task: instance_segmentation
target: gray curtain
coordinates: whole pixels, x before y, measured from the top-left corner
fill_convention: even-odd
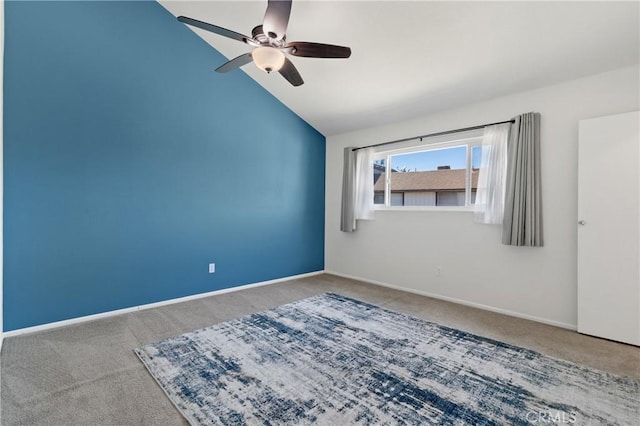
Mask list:
[[[340,230],[344,232],[354,232],[356,223],[355,216],[355,198],[356,190],[355,186],[356,174],[355,153],[352,147],[348,147],[344,149],[343,178],[342,197],[341,220]]]
[[[507,175],[502,243],[506,245],[543,247],[540,163],[540,114],[531,112],[515,117],[515,122],[512,126],[509,138]]]

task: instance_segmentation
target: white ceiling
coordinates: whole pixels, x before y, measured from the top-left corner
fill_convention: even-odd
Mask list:
[[[640,54],[639,5],[638,1],[618,2],[527,2],[359,1],[322,1],[294,0],[287,35],[287,41],[313,41],[352,47],[352,56],[348,59],[322,59],[290,57],[305,81],[303,86],[293,87],[277,74],[267,75],[250,63],[241,69],[323,134],[330,135],[414,117],[507,94],[531,89],[638,63]],[[161,4],[176,16],[183,15],[249,35],[254,26],[261,24],[268,1],[170,1],[160,0]],[[251,50],[250,46],[198,29],[193,30],[229,59]],[[225,75],[212,71],[211,78],[225,79]]]

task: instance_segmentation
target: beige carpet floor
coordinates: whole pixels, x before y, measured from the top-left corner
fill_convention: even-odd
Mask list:
[[[325,292],[334,292],[466,331],[538,351],[547,355],[617,374],[640,378],[640,348],[583,335],[571,331],[347,279],[325,274],[161,307],[27,335],[6,338],[2,346],[1,370],[0,418],[2,425],[180,425],[187,424],[133,352],[134,348],[165,338]]]

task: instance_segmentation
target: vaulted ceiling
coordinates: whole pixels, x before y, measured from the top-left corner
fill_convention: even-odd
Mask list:
[[[294,0],[287,35],[287,41],[313,41],[352,47],[352,56],[348,59],[291,58],[306,83],[294,88],[276,73],[268,75],[250,63],[235,72],[245,72],[300,116],[326,136],[418,116],[512,93],[544,86],[638,63],[640,54],[639,5],[638,1],[616,2],[525,2],[359,1],[316,1]],[[183,15],[249,35],[253,27],[262,23],[267,1],[162,1],[161,4],[176,16]],[[251,50],[249,45],[198,29],[193,30],[227,58],[233,58]],[[227,76],[212,71],[211,78],[223,79]]]

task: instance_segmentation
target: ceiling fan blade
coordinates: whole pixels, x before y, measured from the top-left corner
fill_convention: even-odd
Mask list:
[[[328,58],[349,58],[351,54],[351,49],[347,47],[326,44],[307,42],[290,42],[285,47],[286,51],[292,55],[303,57]]]
[[[252,57],[251,52],[239,56],[227,62],[221,66],[214,71],[221,73],[225,73],[242,66],[252,61]]]
[[[297,70],[291,61],[287,58],[285,58],[285,62],[279,71],[282,76],[294,86],[301,86],[304,82],[302,78]]]
[[[247,40],[251,40],[251,38],[242,34],[208,23],[194,19],[183,16],[179,16],[177,19],[181,22],[186,24],[206,30],[214,33],[220,35],[236,40],[247,43]]]
[[[290,16],[292,0],[268,0],[268,4],[263,21],[263,28],[265,35],[276,40],[282,40],[285,36]]]

